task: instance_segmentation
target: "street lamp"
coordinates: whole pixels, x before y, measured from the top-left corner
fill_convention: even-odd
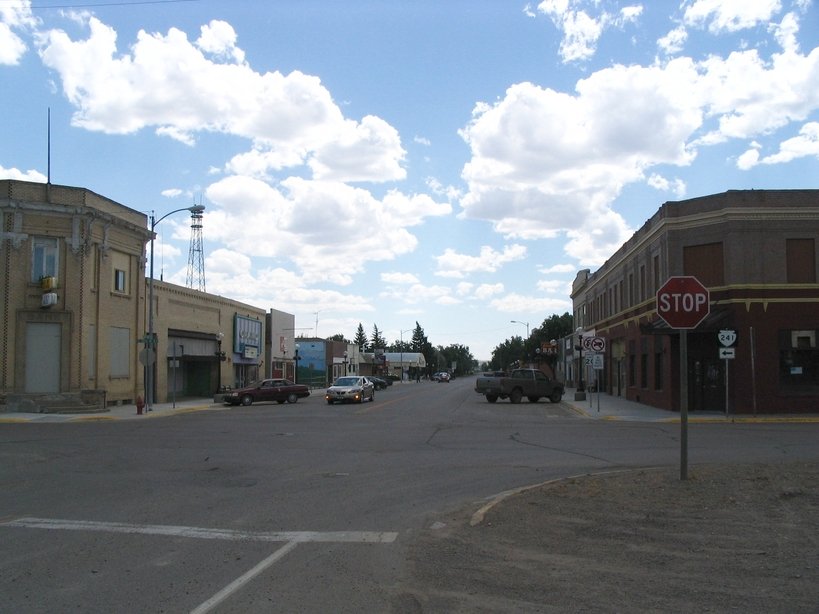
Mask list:
[[[162,220],[171,215],[183,211],[188,211],[194,214],[201,214],[205,209],[204,205],[194,205],[189,207],[181,208],[171,211],[167,213],[158,219],[156,219],[153,211],[151,213],[151,238],[150,243],[151,247],[150,266],[149,289],[148,322],[148,332],[145,346],[150,350],[154,349],[155,343],[154,335],[153,316],[154,278],[154,248],[155,228]],[[151,360],[146,373],[146,399],[147,411],[152,411],[154,382],[153,379],[154,364],[156,360],[155,351],[152,362]],[[150,351],[146,353],[150,356]]]
[[[294,383],[298,383],[298,364],[300,359],[299,352],[300,347],[298,343],[295,346],[294,360],[295,364],[294,379]]]
[[[512,320],[509,322],[518,324],[525,325],[527,330],[527,341],[529,337],[529,323],[527,322],[518,321],[514,320]]]
[[[348,352],[344,350],[343,357],[344,373],[345,377],[347,375],[348,365]]]

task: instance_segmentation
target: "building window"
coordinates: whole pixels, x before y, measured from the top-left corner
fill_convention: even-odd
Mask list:
[[[58,261],[58,246],[56,238],[50,238],[41,237],[32,239],[32,251],[31,282],[38,283],[42,277],[57,277]]]
[[[646,299],[647,291],[647,281],[646,270],[645,265],[640,265],[639,270],[640,278],[639,282],[640,286],[639,289],[639,293],[640,301],[644,301]]]
[[[722,242],[692,246],[683,247],[683,260],[684,274],[696,277],[705,287],[720,286],[724,285],[723,245]]]
[[[819,352],[816,345],[817,330],[784,330],[779,333],[780,357],[780,385],[784,391],[816,393],[819,388]]]
[[[125,293],[127,292],[126,277],[126,272],[119,269],[114,269],[114,292]]]
[[[653,255],[653,284],[652,293],[656,293],[659,289],[661,284],[660,279],[660,262],[659,255]]]
[[[815,243],[815,239],[786,239],[786,255],[787,283],[816,283],[816,264]]]
[[[109,340],[110,346],[110,370],[109,374],[111,378],[126,378],[130,376],[130,359],[131,355],[130,340],[130,329],[118,327],[111,327]]]
[[[663,389],[664,378],[663,367],[664,369],[663,358],[663,342],[661,337],[657,336],[655,339],[654,348],[654,389],[659,391]]]

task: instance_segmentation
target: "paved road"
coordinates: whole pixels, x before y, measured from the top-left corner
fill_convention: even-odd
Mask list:
[[[157,420],[0,424],[0,544],[0,591],[10,611],[259,612],[402,611],[397,589],[405,573],[405,555],[414,535],[467,505],[477,509],[500,492],[554,478],[621,467],[672,466],[679,460],[678,424],[587,420],[565,404],[490,404],[472,391],[472,379],[399,385],[378,393],[373,404],[328,407],[319,393],[294,405],[265,405],[181,414]],[[691,462],[816,458],[817,424],[693,424],[689,436]]]

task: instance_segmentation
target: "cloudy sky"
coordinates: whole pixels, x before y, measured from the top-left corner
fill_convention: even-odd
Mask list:
[[[375,323],[390,342],[419,322],[434,345],[464,344],[481,360],[506,339],[536,326],[551,315],[571,311],[570,285],[578,269],[597,267],[666,201],[749,188],[815,188],[819,174],[819,10],[811,0],[693,0],[679,1],[547,0],[527,3],[514,0],[78,0],[0,0],[0,177],[45,181],[48,173],[47,118],[51,111],[51,182],[84,187],[156,217],[183,206],[206,205],[203,236],[207,290],[261,307],[294,312],[299,333],[353,337],[360,322],[369,335]],[[157,226],[156,276],[185,285],[191,231],[187,215],[177,213]]]

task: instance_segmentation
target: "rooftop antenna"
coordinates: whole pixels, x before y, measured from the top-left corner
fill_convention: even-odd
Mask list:
[[[197,289],[202,292],[206,292],[204,261],[202,231],[202,226],[203,210],[191,210],[191,234],[186,281],[186,287]]]

